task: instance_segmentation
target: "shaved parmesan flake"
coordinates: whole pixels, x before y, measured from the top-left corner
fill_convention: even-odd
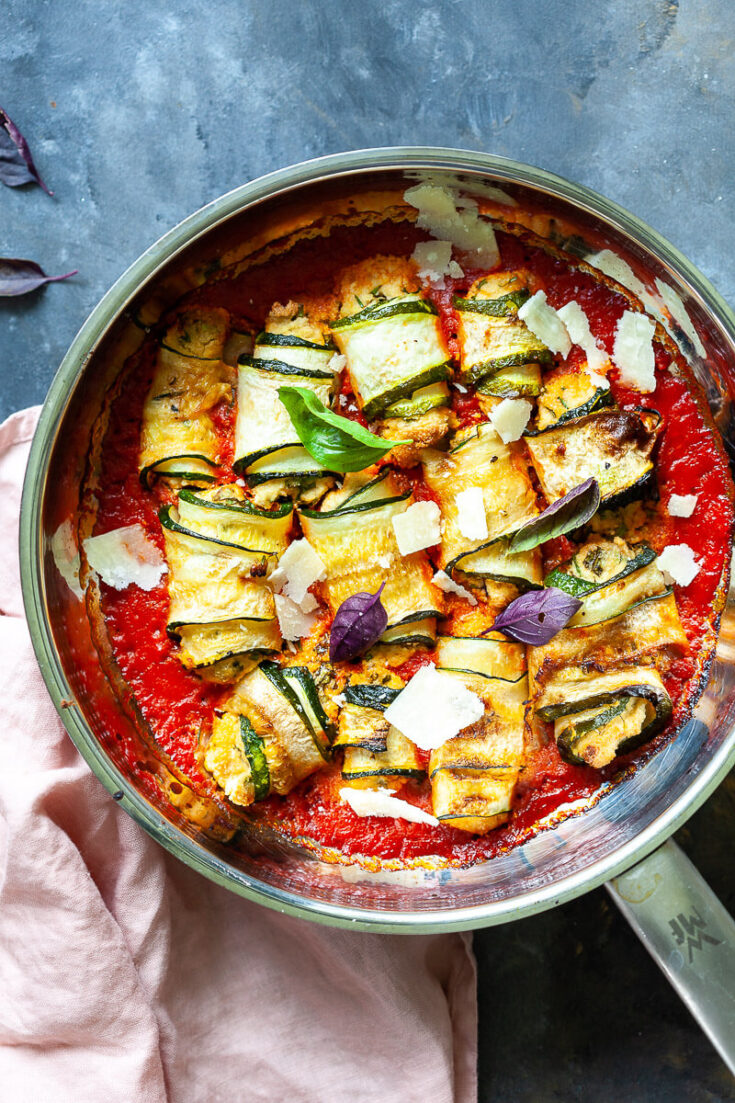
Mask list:
[[[449,274],[449,266],[451,262],[452,246],[451,241],[431,241],[418,243],[413,251],[412,258],[419,268],[418,274],[420,278],[425,278],[444,287],[444,276]]]
[[[655,284],[666,307],[673,318],[679,325],[691,342],[696,354],[701,358],[705,358],[706,351],[680,296],[667,284],[656,277]]]
[[[518,310],[518,316],[526,325],[536,337],[540,340],[552,351],[566,357],[571,349],[571,341],[563,321],[558,314],[547,302],[545,293],[539,290],[524,303]]]
[[[157,547],[147,539],[144,528],[138,523],[88,538],[83,543],[84,549],[89,566],[108,585],[120,591],[133,584],[146,591],[152,590],[159,582],[168,569],[163,556]]]
[[[461,730],[480,720],[484,713],[484,704],[478,696],[467,689],[462,682],[448,674],[438,671],[432,663],[420,668],[385,711],[385,719],[419,747],[425,750],[435,749],[458,734]]]
[[[411,504],[405,512],[392,517],[392,524],[400,554],[406,556],[435,545],[441,541],[441,530],[440,526],[441,514],[438,505],[432,501],[420,501]]]
[[[309,635],[317,618],[313,612],[305,611],[290,598],[282,594],[275,594],[274,598],[277,616],[281,633],[284,639],[288,641],[294,641],[299,640]]]
[[[430,232],[433,237],[442,242],[449,242],[464,253],[471,254],[473,264],[479,267],[493,267],[500,258],[494,231],[491,222],[480,217],[475,202],[461,198],[456,192],[445,187],[429,184],[420,184],[405,191],[404,200],[419,211],[417,226]]]
[[[396,797],[393,791],[388,789],[355,789],[344,786],[339,792],[342,800],[348,804],[357,815],[362,817],[371,816],[399,818],[413,822],[439,825],[439,820],[432,815],[402,799]]]
[[[310,586],[326,577],[326,567],[307,539],[303,538],[292,542],[280,558],[277,569],[272,572],[269,581],[275,590],[282,592],[299,606],[303,602]]]
[[[531,403],[524,399],[508,399],[501,401],[490,413],[489,418],[496,431],[504,443],[516,441],[522,436],[528,424],[533,408]]]
[[[466,600],[472,605],[477,605],[477,598],[467,589],[455,581],[443,570],[437,571],[432,579],[433,584],[446,593],[452,593]]]
[[[465,274],[462,268],[456,261],[452,260],[448,266],[448,273],[452,278],[459,279],[463,278]]]
[[[602,272],[641,299],[647,295],[645,285],[638,278],[625,260],[610,250],[604,249],[585,258],[586,263]]]
[[[482,489],[478,487],[471,487],[455,495],[455,499],[457,510],[457,523],[461,534],[470,540],[481,540],[488,537],[488,529],[486,512]]]
[[[335,373],[335,374],[345,369],[347,364],[347,357],[338,353],[334,353],[328,362],[327,366],[329,370]]]
[[[620,372],[621,381],[642,393],[648,393],[655,390],[655,360],[652,342],[656,327],[645,314],[626,310],[617,324],[613,352],[613,359]]]
[[[667,504],[667,511],[670,516],[687,518],[692,516],[698,500],[698,495],[685,495],[671,494]]]
[[[82,598],[83,594],[79,581],[80,557],[76,545],[73,526],[71,521],[68,519],[61,523],[54,533],[51,540],[51,552],[53,560],[60,574],[73,594],[78,598]]]
[[[573,300],[558,309],[557,313],[566,328],[572,343],[581,347],[587,356],[587,362],[592,374],[609,362],[606,353],[598,347],[596,340],[591,331],[587,316],[577,301]],[[608,386],[606,380],[603,386]]]
[[[701,569],[701,564],[695,559],[693,550],[686,544],[668,545],[657,558],[656,562],[658,567],[664,574],[666,581],[684,587],[688,586],[694,579]]]

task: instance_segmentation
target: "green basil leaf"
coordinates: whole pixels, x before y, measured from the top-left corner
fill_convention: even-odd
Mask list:
[[[330,411],[312,391],[302,387],[284,386],[279,388],[279,397],[289,413],[293,425],[300,440],[310,455],[328,470],[342,473],[362,470],[377,462],[393,448],[409,441],[391,441],[375,435],[356,422]]]
[[[590,478],[569,492],[516,532],[509,543],[509,552],[515,553],[528,551],[551,539],[572,531],[588,521],[600,506],[600,492],[597,480]]]

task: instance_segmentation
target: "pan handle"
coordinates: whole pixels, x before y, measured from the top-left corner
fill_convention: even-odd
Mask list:
[[[674,841],[670,840],[638,864],[606,885],[612,898],[733,1073],[735,1069],[735,922],[692,863]]]

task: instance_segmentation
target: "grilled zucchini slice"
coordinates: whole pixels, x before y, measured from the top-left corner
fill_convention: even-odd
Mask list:
[[[329,340],[324,339],[321,326],[312,321],[298,304],[290,303],[283,307],[276,303],[268,318],[265,329],[256,337],[252,356],[242,355],[238,362],[238,406],[235,435],[235,469],[244,474],[253,487],[269,482],[279,482],[276,493],[282,493],[281,480],[298,487],[322,478],[329,474],[303,447],[288,414],[278,395],[281,386],[299,386],[312,391],[326,406],[330,406],[335,384],[335,374],[330,365],[335,349]]]
[[[210,413],[220,401],[231,401],[233,374],[222,358],[229,327],[229,317],[226,311],[218,309],[184,311],[168,329],[158,350],[154,375],[143,409],[139,463],[140,478],[144,486],[150,486],[158,477],[174,484],[206,485],[213,481],[219,460],[219,441]]]
[[[375,751],[363,746],[349,746],[345,748],[342,776],[352,787],[363,788],[374,788],[378,785],[385,787],[397,788],[409,779],[421,780],[426,774],[419,761],[414,744],[394,727],[389,725],[386,737],[385,749]]]
[[[602,674],[584,675],[581,668],[571,668],[565,672],[566,677],[557,681],[545,696],[546,705],[536,710],[540,719],[555,722],[555,738],[562,756],[567,762],[600,768],[610,763],[616,755],[625,753],[646,742],[665,726],[672,713],[672,703],[659,674],[654,667],[635,666]]]
[[[540,719],[555,722],[555,735],[561,753],[568,761],[601,768],[611,762],[614,757],[650,739],[667,722],[673,707],[655,665],[658,654],[664,650],[683,652],[688,646],[672,592],[663,589],[663,577],[651,560],[637,570],[630,572],[624,567],[606,583],[580,596],[584,603],[579,623],[563,629],[546,646],[529,648],[528,657],[531,684],[536,687],[535,712]],[[613,612],[611,617],[600,619],[605,612]]]
[[[461,352],[461,377],[464,382],[475,384],[487,377],[506,369],[551,363],[553,356],[551,351],[534,335],[517,315],[519,307],[529,298],[529,274],[521,270],[489,275],[475,282],[470,289],[466,298],[458,298],[453,302],[459,318],[458,336]]]
[[[391,520],[406,510],[412,501],[409,493],[397,497],[345,505],[335,510],[323,512],[301,509],[299,514],[304,535],[325,564],[327,577],[320,589],[334,614],[345,599],[360,591],[374,593],[384,584],[381,600],[388,615],[388,630],[399,628],[404,638],[415,635],[417,622],[431,620],[442,613],[443,606],[440,592],[431,582],[433,571],[423,551],[403,558],[399,553]],[[397,642],[391,635],[390,642]]]
[[[378,299],[351,316],[342,318],[332,324],[333,338],[346,360],[352,386],[366,419],[372,420],[393,404],[438,381],[447,379],[451,376],[450,357],[435,308],[418,294],[408,294],[389,299]]]
[[[448,453],[432,452],[425,457],[423,468],[425,480],[438,499],[444,523],[440,560],[442,568],[448,572],[459,569],[468,574],[511,583],[523,587],[540,585],[543,579],[540,550],[510,555],[507,548],[510,536],[538,513],[535,493],[522,458],[514,447],[504,443],[489,423],[484,423],[457,437]],[[471,487],[480,487],[484,500],[488,532],[486,539],[468,539],[459,529],[456,494]]]
[[[609,507],[644,491],[653,470],[652,452],[661,418],[655,410],[604,410],[525,438],[533,465],[544,493],[551,504],[592,476],[598,481],[602,502]]]
[[[498,632],[491,636],[478,638],[440,637],[437,644],[437,668],[459,679],[485,702],[485,714],[479,722],[432,752],[429,765],[434,813],[440,820],[460,829],[481,835],[507,821],[524,755],[524,707],[528,689],[524,646],[509,641]]]
[[[292,523],[292,509],[290,505],[268,513],[236,498],[241,488],[221,487],[205,491],[180,490],[175,506],[165,506],[160,513],[169,570],[169,611],[167,630],[180,644],[179,657],[184,666],[206,674],[214,680],[227,680],[241,673],[261,656],[279,649],[281,641],[272,592],[263,580],[285,548]]]
[[[242,679],[222,707],[224,714],[247,717],[262,740],[269,767],[272,791],[282,795],[288,792],[299,782],[324,765],[325,757],[311,727],[307,713],[289,682],[277,674],[282,669],[271,663],[256,667]]]
[[[537,362],[504,368],[482,379],[477,385],[478,394],[503,398],[532,397],[538,396],[542,389],[542,376],[540,366]]]

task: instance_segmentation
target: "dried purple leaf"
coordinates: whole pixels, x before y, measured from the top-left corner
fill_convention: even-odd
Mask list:
[[[53,195],[41,177],[36,167],[26,139],[4,110],[0,107],[0,180],[9,187],[16,187],[29,183],[37,183],[48,195]]]
[[[600,490],[596,479],[589,478],[555,502],[517,531],[510,541],[509,549],[512,554],[530,550],[551,539],[572,531],[588,521],[600,506]]]
[[[540,646],[549,642],[557,632],[561,630],[581,607],[582,602],[556,587],[549,587],[544,589],[530,591],[515,599],[495,620],[491,630],[499,630],[513,639],[534,646]]]
[[[77,274],[78,270],[74,270],[60,276],[47,276],[38,264],[29,260],[0,257],[0,297],[8,297],[24,295],[48,283],[61,281]]]
[[[359,592],[346,599],[340,606],[335,615],[330,634],[330,661],[350,661],[356,658],[380,638],[387,626],[387,613],[380,599],[385,583],[383,583],[375,594]]]

